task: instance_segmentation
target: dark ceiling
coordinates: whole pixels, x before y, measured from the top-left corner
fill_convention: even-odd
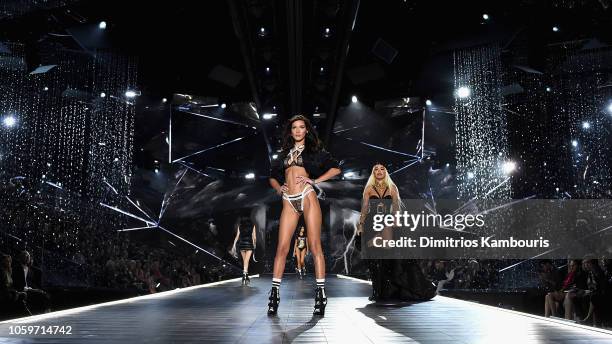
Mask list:
[[[230,104],[254,103],[259,113],[277,113],[277,117],[269,121],[261,121],[255,143],[245,139],[251,146],[261,144],[257,157],[266,165],[266,156],[277,149],[280,124],[292,114],[321,114],[313,119],[321,135],[331,146],[337,137],[332,134],[339,112],[355,94],[363,104],[372,108],[377,101],[417,96],[423,99],[452,98],[453,76],[452,49],[496,41],[507,47],[519,36],[523,37],[529,66],[536,68],[542,61],[542,50],[549,44],[594,37],[605,44],[612,41],[610,0],[566,0],[562,1],[510,0],[499,1],[391,0],[382,1],[366,0],[302,0],[152,1],[145,3],[134,1],[47,1],[41,6],[38,1],[4,0],[0,9],[0,40],[26,42],[30,68],[49,61],[48,46],[70,49],[91,49],[109,47],[138,58],[141,95],[137,117],[136,148],[146,153],[135,156],[139,167],[150,168],[153,160],[163,160],[165,154],[163,144],[167,135],[167,107],[159,106],[159,99],[179,93],[203,96]],[[242,136],[229,125],[225,130],[234,134],[215,138],[217,129],[198,132],[184,146],[194,150]],[[104,38],[97,39],[82,33],[85,28],[95,28],[102,19],[107,22]],[[240,160],[248,151],[237,147],[236,157]],[[553,25],[561,29],[553,33]]]
[[[325,113],[328,121],[320,120],[319,131],[328,138],[336,110],[356,94],[364,102],[409,95],[431,97],[448,91],[452,68],[447,54],[451,49],[480,43],[487,40],[510,40],[521,32],[528,32],[535,57],[538,47],[553,42],[594,36],[607,43],[611,37],[610,0],[520,1],[475,1],[463,2],[438,0],[420,1],[390,0],[386,1],[330,0],[303,1],[299,0],[195,1],[178,0],[171,2],[99,1],[48,1],[43,3],[5,0],[0,15],[0,28],[5,40],[17,39],[30,43],[34,52],[42,49],[34,47],[50,41],[69,47],[95,45],[101,42],[88,42],[86,37],[67,37],[73,27],[96,24],[103,19],[108,23],[106,44],[139,58],[139,75],[143,94],[152,97],[183,93],[218,97],[227,102],[254,101],[260,113],[270,112],[279,113],[278,120],[295,113]],[[32,62],[40,62],[41,57],[33,53]],[[562,28],[559,32],[552,32],[553,25]],[[482,18],[485,13],[491,17],[488,21]]]

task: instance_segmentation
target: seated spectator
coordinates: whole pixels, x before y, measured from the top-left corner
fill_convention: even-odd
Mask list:
[[[566,299],[566,294],[578,287],[586,285],[586,279],[581,270],[581,264],[580,260],[570,260],[568,263],[568,271],[559,289],[546,294],[545,299],[545,317],[557,316],[559,303]],[[565,308],[565,318],[569,320],[572,316],[571,310]]]
[[[17,264],[14,264],[12,271],[12,276],[15,289],[20,292],[25,292],[27,295],[28,304],[30,309],[46,313],[50,311],[50,298],[48,294],[40,288],[40,285],[35,282],[34,272],[32,265],[33,261],[28,251],[23,250],[18,254]]]
[[[10,255],[2,254],[0,258],[0,304],[7,305],[9,309],[13,309],[24,306],[27,299],[27,295],[25,292],[19,291],[14,287],[13,283],[11,267],[12,259]]]
[[[588,315],[581,321],[586,321],[591,317],[595,326],[599,325],[601,314],[604,309],[604,305],[608,287],[604,272],[599,265],[598,260],[591,257],[586,257],[583,261],[583,268],[586,273],[587,277],[586,287],[578,287],[567,293],[564,304],[566,308],[566,313],[573,314],[578,302],[584,300],[588,302]]]
[[[554,266],[551,260],[541,260],[540,263],[540,270],[539,274],[540,282],[540,288],[547,292],[552,292],[560,289],[561,285],[561,279],[558,270]]]

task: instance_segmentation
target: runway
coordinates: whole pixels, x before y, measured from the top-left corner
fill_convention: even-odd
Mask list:
[[[183,289],[126,300],[8,321],[0,323],[0,343],[200,343],[204,342],[227,343],[471,343],[612,343],[612,334],[608,331],[586,327],[439,296],[430,301],[395,307],[371,304],[367,298],[371,292],[370,285],[364,282],[335,275],[328,275],[326,287],[329,300],[325,318],[313,317],[314,277],[310,274],[300,281],[293,275],[285,275],[281,288],[281,300],[278,317],[267,317],[267,296],[270,286],[271,275],[252,279],[251,286],[243,287],[238,280]],[[71,326],[71,335],[8,335],[10,326],[34,326]]]

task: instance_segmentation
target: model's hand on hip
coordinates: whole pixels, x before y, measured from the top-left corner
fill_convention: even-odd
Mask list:
[[[288,191],[288,187],[287,184],[283,184],[283,185],[279,187],[276,191],[278,195],[282,195],[282,194],[287,192]]]
[[[295,183],[299,184],[303,184],[301,185],[303,186],[307,184],[314,184],[314,181],[304,176],[297,176],[296,178],[297,182]]]

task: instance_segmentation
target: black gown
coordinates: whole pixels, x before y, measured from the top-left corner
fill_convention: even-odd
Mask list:
[[[409,259],[369,259],[368,266],[373,289],[373,293],[370,299],[374,301],[424,301],[433,298],[436,294],[436,288],[432,281],[428,280],[422,271],[417,261]],[[377,210],[383,209],[386,213],[385,205],[381,202],[377,207]],[[387,190],[384,191],[382,199],[392,199],[391,195],[385,195]],[[372,196],[373,199],[381,199],[380,194],[375,190],[379,196]]]

